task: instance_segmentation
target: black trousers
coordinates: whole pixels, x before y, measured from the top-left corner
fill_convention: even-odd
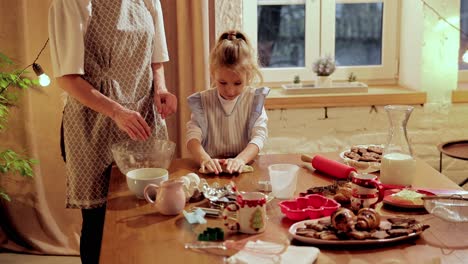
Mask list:
[[[101,245],[104,223],[106,207],[105,205],[99,208],[87,209],[81,209],[83,219],[81,232],[80,243],[80,256],[82,264],[98,264],[99,260]]]
[[[104,225],[106,207],[106,203],[102,206],[97,208],[89,209],[82,209],[82,225],[80,241],[80,255],[82,264],[98,264],[99,262],[100,251]],[[110,177],[112,169],[112,165],[109,165],[103,174],[103,177]]]

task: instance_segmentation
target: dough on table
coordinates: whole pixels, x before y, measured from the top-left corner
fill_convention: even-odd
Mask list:
[[[242,173],[253,172],[254,170],[252,166],[248,165],[244,165],[240,173]],[[206,169],[206,167],[203,171],[201,167],[199,170],[199,173],[206,174],[212,173],[213,172],[208,172]],[[226,169],[225,165],[222,165],[223,173],[228,173],[228,171]]]

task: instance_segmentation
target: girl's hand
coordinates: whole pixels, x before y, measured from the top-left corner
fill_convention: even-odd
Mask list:
[[[171,93],[167,91],[163,90],[158,90],[155,92],[154,99],[154,103],[156,106],[158,112],[161,116],[164,119],[177,111],[177,97]]]
[[[212,158],[204,160],[201,163],[201,169],[202,171],[206,171],[208,173],[213,173],[218,174],[222,172],[222,168],[219,159],[210,159]]]
[[[151,129],[147,123],[138,112],[127,109],[127,108],[122,107],[115,111],[111,118],[112,118],[119,128],[121,130],[125,132],[129,135],[131,139],[136,140],[144,140],[148,139],[151,133]]]
[[[227,159],[223,162],[226,167],[227,172],[231,174],[234,172],[236,172],[241,173],[243,168],[245,164],[245,162],[243,159],[239,158],[230,158],[232,159]]]

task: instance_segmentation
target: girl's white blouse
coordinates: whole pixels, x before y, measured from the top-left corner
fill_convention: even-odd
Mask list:
[[[69,74],[84,74],[84,38],[88,24],[91,18],[92,10],[91,0],[54,0],[51,5],[49,11],[49,23],[50,46],[52,63],[55,77],[58,77]],[[164,62],[169,60],[164,28],[163,18],[161,5],[159,0],[144,0],[153,17],[155,30],[154,43],[154,47],[152,59],[152,63]]]

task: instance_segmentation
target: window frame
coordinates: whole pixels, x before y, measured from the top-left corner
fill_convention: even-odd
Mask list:
[[[463,69],[465,70],[458,70],[458,82],[464,83],[468,82],[468,69]],[[460,29],[461,31],[462,27],[462,12],[461,1],[460,3],[459,18],[459,22],[458,26]],[[459,42],[461,42],[461,37],[462,33],[460,32]],[[459,60],[461,59],[458,55],[457,59]],[[457,67],[459,67],[458,63],[457,62]],[[460,50],[461,46],[461,44],[459,47]],[[467,52],[468,50],[468,49],[466,50]]]
[[[257,48],[257,4],[305,4],[305,67],[273,68],[260,68],[266,82],[291,82],[296,74],[304,81],[314,81],[316,75],[312,69],[313,61],[320,56],[324,56],[330,54],[334,55],[335,41],[335,9],[336,3],[384,3],[382,30],[382,65],[360,66],[343,66],[337,67],[336,71],[332,74],[332,79],[342,81],[347,80],[351,72],[361,80],[374,80],[380,83],[396,83],[398,74],[398,48],[399,40],[398,33],[399,19],[394,19],[395,17],[399,18],[399,1],[391,0],[298,0],[243,0],[243,17],[242,22],[243,26],[243,30],[248,36],[251,41],[254,48]],[[314,39],[319,39],[315,46]]]

